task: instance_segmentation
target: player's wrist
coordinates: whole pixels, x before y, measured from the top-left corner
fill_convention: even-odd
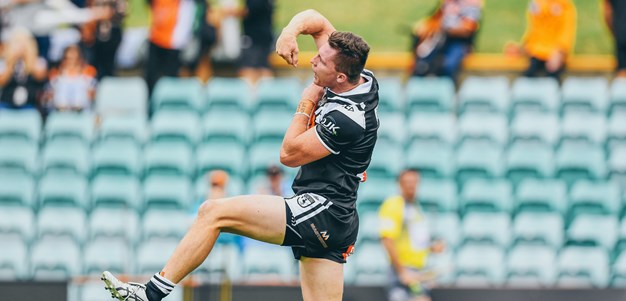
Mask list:
[[[304,115],[310,118],[313,113],[315,106],[315,102],[309,99],[303,98],[299,103],[296,110],[295,115]]]

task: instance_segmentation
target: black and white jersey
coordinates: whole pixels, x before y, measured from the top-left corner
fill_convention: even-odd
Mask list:
[[[354,213],[358,187],[363,173],[370,163],[372,154],[377,138],[377,132],[379,125],[377,114],[378,98],[378,83],[372,72],[365,70],[360,74],[366,81],[349,92],[337,94],[327,88],[315,111],[315,128],[318,138],[331,154],[321,159],[302,166],[299,171],[293,183],[292,188],[297,195],[305,193],[314,193],[330,201],[333,205],[331,211],[340,216],[348,216]]]

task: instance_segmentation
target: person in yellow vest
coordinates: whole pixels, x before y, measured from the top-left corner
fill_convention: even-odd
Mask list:
[[[577,10],[575,6],[571,0],[531,0],[528,7],[527,14],[527,28],[522,40],[521,50],[530,57],[529,66],[523,75],[529,77],[541,76],[545,74],[547,76],[559,79],[565,69],[565,65],[567,57],[572,51],[575,43]],[[515,52],[514,50],[508,49],[507,52]]]
[[[398,178],[398,182],[400,190],[400,195],[390,197],[384,201],[379,210],[381,242],[389,257],[392,268],[388,292],[390,301],[429,301],[430,299],[427,281],[432,280],[433,275],[425,270],[427,259],[430,252],[442,252],[446,246],[440,241],[431,241],[426,219],[420,208],[416,197],[420,176],[417,170],[409,169],[401,172]]]

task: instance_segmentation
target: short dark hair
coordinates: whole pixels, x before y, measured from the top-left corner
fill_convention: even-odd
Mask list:
[[[349,82],[354,83],[358,81],[360,74],[363,70],[368,57],[370,48],[366,42],[359,36],[349,32],[342,32],[336,31],[331,34],[328,41],[330,47],[338,51],[335,61],[335,71],[345,73],[348,77]]]

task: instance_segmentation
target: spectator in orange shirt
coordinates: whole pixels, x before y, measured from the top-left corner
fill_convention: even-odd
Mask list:
[[[71,45],[65,49],[63,56],[58,68],[51,70],[49,78],[49,82],[47,94],[49,110],[64,111],[79,111],[90,110],[95,97],[96,79],[96,68],[87,64],[78,45]]]
[[[565,69],[565,65],[568,54],[572,51],[574,45],[576,30],[576,8],[571,0],[531,0],[527,12],[527,27],[526,32],[522,40],[521,50],[531,58],[527,69],[523,76],[532,77],[544,75],[559,79]],[[508,45],[507,52],[520,52]]]

